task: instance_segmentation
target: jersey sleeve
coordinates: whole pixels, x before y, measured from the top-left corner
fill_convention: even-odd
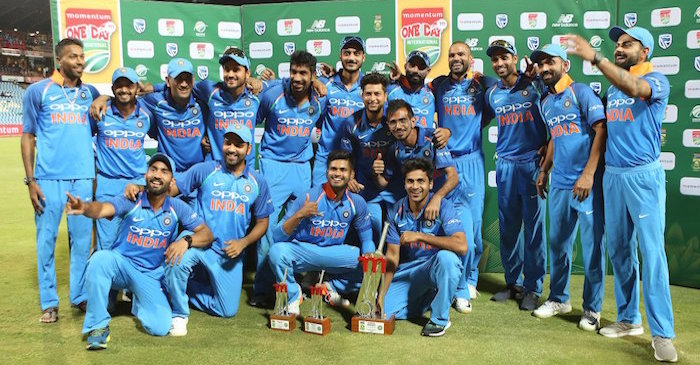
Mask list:
[[[445,147],[439,149],[434,146],[435,152],[434,150],[435,156],[435,169],[443,169],[449,167],[454,167],[454,162],[452,158],[451,153],[446,145]]]
[[[198,189],[206,178],[214,171],[214,161],[204,161],[206,162],[201,162],[194,165],[185,171],[180,173],[175,174],[176,185],[178,189],[183,196],[189,196],[194,191]]]
[[[278,85],[282,85],[282,80],[280,79],[272,79],[274,80],[262,81],[262,89],[260,93],[261,97],[267,91],[273,88]]]
[[[353,147],[352,128],[353,124],[352,123],[354,120],[353,116],[350,116],[342,121],[341,125],[340,134],[340,142],[341,140],[340,148],[345,151],[353,153],[354,145]],[[353,156],[356,158],[358,156]]]
[[[206,102],[208,100],[209,96],[215,87],[215,83],[210,80],[203,80],[194,83],[193,90],[193,94],[196,99]]]
[[[114,207],[115,211],[114,217],[122,217],[125,215],[134,207],[135,203],[122,195],[118,195],[107,201],[103,203],[107,203],[110,204]],[[140,195],[137,198],[137,203],[141,199]],[[146,193],[141,193],[142,194]]]
[[[171,205],[175,211],[177,215],[181,225],[184,229],[192,231],[197,227],[205,223],[198,213],[188,205],[182,201],[178,199],[174,198],[167,198],[171,200]]]
[[[650,85],[651,89],[651,96],[648,100],[654,101],[659,100],[663,100],[668,98],[670,93],[670,86],[667,78],[663,74],[656,72],[652,72],[640,77],[644,80]]]
[[[29,87],[23,97],[22,110],[23,108],[23,133],[36,134],[38,113],[41,108],[41,98],[40,89],[38,88],[39,84],[35,84],[35,87]]]
[[[256,124],[262,123],[267,117],[269,113],[271,105],[271,98],[274,96],[269,92],[265,92],[260,99],[258,110],[256,114]]]
[[[259,191],[258,195],[253,203],[252,211],[254,216],[257,218],[264,218],[270,216],[274,211],[268,185],[265,179],[260,175],[256,175],[259,187]]]
[[[300,210],[306,198],[306,194],[302,197],[298,197],[293,201],[289,205],[283,218],[279,222],[277,226],[273,230],[273,238],[275,242],[285,241],[295,234],[294,233],[288,234],[284,231],[282,227],[285,222],[295,213]],[[310,197],[311,199],[316,197]],[[300,221],[300,225],[302,224]]]
[[[140,108],[140,112],[144,114],[147,118],[149,123],[149,131],[151,127],[155,125],[155,121],[154,116],[150,109],[141,99],[137,99],[137,108]]]
[[[357,196],[355,200],[356,212],[352,224],[358,235],[361,242],[361,253],[364,254],[374,252],[376,248],[373,240],[371,222],[366,203],[361,197]]]
[[[163,82],[159,83],[153,84],[153,92],[156,93],[160,93],[164,91],[166,87],[166,83]]]
[[[461,219],[457,213],[457,211],[450,200],[443,200],[441,206],[439,214],[442,222],[442,228],[446,236],[450,236],[456,233],[460,232],[464,232],[464,227]]]
[[[97,89],[97,88],[92,85],[87,84],[86,86],[90,92],[93,100],[97,99],[101,94],[100,93]]]
[[[397,210],[401,202],[399,201],[387,212],[386,221],[389,225],[388,232],[386,239],[386,243],[389,244],[400,245],[400,234],[398,230],[396,219],[397,215]]]
[[[597,122],[606,119],[604,108],[600,99],[591,88],[586,85],[580,84],[574,84],[574,90],[576,97],[579,102],[581,113],[585,118],[587,123],[591,126]]]

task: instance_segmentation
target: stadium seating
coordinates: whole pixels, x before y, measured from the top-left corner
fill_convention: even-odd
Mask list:
[[[0,82],[0,124],[22,124],[22,100],[25,90],[23,87],[11,82]]]

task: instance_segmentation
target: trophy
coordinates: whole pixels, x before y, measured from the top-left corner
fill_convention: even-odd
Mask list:
[[[352,317],[351,328],[353,332],[389,335],[393,333],[395,320],[394,316],[387,319],[383,308],[377,308],[377,300],[381,299],[382,304],[385,294],[383,288],[384,275],[386,271],[386,261],[382,253],[390,223],[385,223],[383,227],[379,246],[375,252],[371,257],[362,256],[358,257],[363,269],[363,277],[360,291],[357,298],[356,307],[357,314]]]
[[[288,310],[288,293],[286,281],[287,269],[285,269],[284,278],[282,283],[274,283],[275,295],[276,299],[273,314],[270,315],[270,328],[274,330],[290,332],[296,327],[296,317],[294,314],[290,314]],[[298,294],[302,296],[302,293]]]
[[[330,318],[323,315],[323,299],[328,293],[327,288],[322,283],[325,270],[320,273],[320,278],[317,284],[310,287],[311,299],[311,315],[304,318],[304,332],[320,335],[325,335],[329,333],[331,325]]]

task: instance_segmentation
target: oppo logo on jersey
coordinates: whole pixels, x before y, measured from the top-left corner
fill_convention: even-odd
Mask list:
[[[345,229],[348,224],[346,223],[333,220],[314,219],[310,222],[314,225],[310,227],[309,232],[310,235],[316,237],[332,238],[335,239],[343,238],[345,234]]]
[[[215,118],[234,119],[255,118],[255,112],[251,111],[239,111],[223,110],[225,111],[218,110],[213,111]]]
[[[388,141],[370,141],[366,142],[360,141],[360,145],[364,148],[382,148],[387,146],[392,142]]]
[[[233,191],[212,190],[211,195],[219,199],[223,199],[237,201],[249,202],[250,198],[246,195],[242,195],[237,192]]]
[[[575,114],[571,113],[567,114],[563,114],[557,115],[551,118],[547,119],[547,124],[551,126],[555,124],[561,123],[567,121],[573,121],[577,119],[579,117]]]
[[[134,226],[133,225],[129,227],[130,231],[141,236],[162,237],[166,237],[172,234],[171,233],[170,231],[164,231],[156,230]]]
[[[495,110],[496,113],[501,114],[512,112],[515,112],[523,108],[528,109],[532,107],[532,103],[530,102],[525,102],[521,103],[517,103],[509,104],[497,107]]]
[[[330,98],[329,100],[329,104],[333,106],[343,106],[353,108],[363,108],[364,106],[363,102],[349,99],[335,98]]]
[[[88,110],[88,106],[86,105],[64,103],[62,104],[52,104],[48,107],[51,111],[72,112],[87,112]]]
[[[424,251],[428,251],[433,249],[432,245],[428,244],[424,242],[412,242],[414,243],[410,243],[409,246],[412,249],[419,249]]]
[[[131,138],[135,137],[140,139],[145,137],[145,133],[141,132],[137,132],[125,130],[105,130],[104,133],[106,136],[118,138]]]
[[[473,96],[467,96],[461,95],[459,96],[444,96],[442,100],[444,104],[462,104],[471,103],[475,100]]]
[[[606,116],[607,122],[634,122],[634,116],[630,107],[636,101],[632,98],[626,98],[624,99],[616,99],[608,100],[607,105]]]
[[[169,128],[186,128],[194,126],[197,126],[202,123],[200,119],[196,119],[181,121],[175,121],[164,119],[162,122],[164,126],[168,127]]]
[[[297,118],[279,118],[278,121],[279,124],[292,125],[311,125],[315,122],[309,119]]]
[[[337,228],[335,227],[346,228],[348,225],[348,223],[336,221],[334,220],[326,220],[316,219],[311,221],[314,226],[326,227],[330,227]]]

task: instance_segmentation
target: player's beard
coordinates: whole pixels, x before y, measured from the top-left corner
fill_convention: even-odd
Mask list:
[[[542,72],[541,74],[542,80],[546,86],[551,87],[552,87],[561,79],[562,75],[562,73],[555,72],[550,70],[551,71]],[[551,75],[550,79],[545,79],[544,76],[547,74]]]
[[[622,53],[619,53],[626,57],[620,61],[617,60],[617,55],[616,53],[615,63],[617,66],[622,68],[626,70],[630,70],[631,67],[637,64],[639,59],[640,59],[640,55],[639,54],[635,55],[630,55]]]
[[[146,185],[146,191],[149,195],[158,196],[165,194],[168,191],[169,187],[169,181],[167,184],[164,180],[156,178],[151,178]],[[156,187],[152,185],[152,181],[156,180],[156,179],[161,181],[162,185],[160,187]]]
[[[410,72],[406,71],[406,76],[411,87],[415,88],[421,86],[423,86],[425,79],[420,75],[417,73]]]

